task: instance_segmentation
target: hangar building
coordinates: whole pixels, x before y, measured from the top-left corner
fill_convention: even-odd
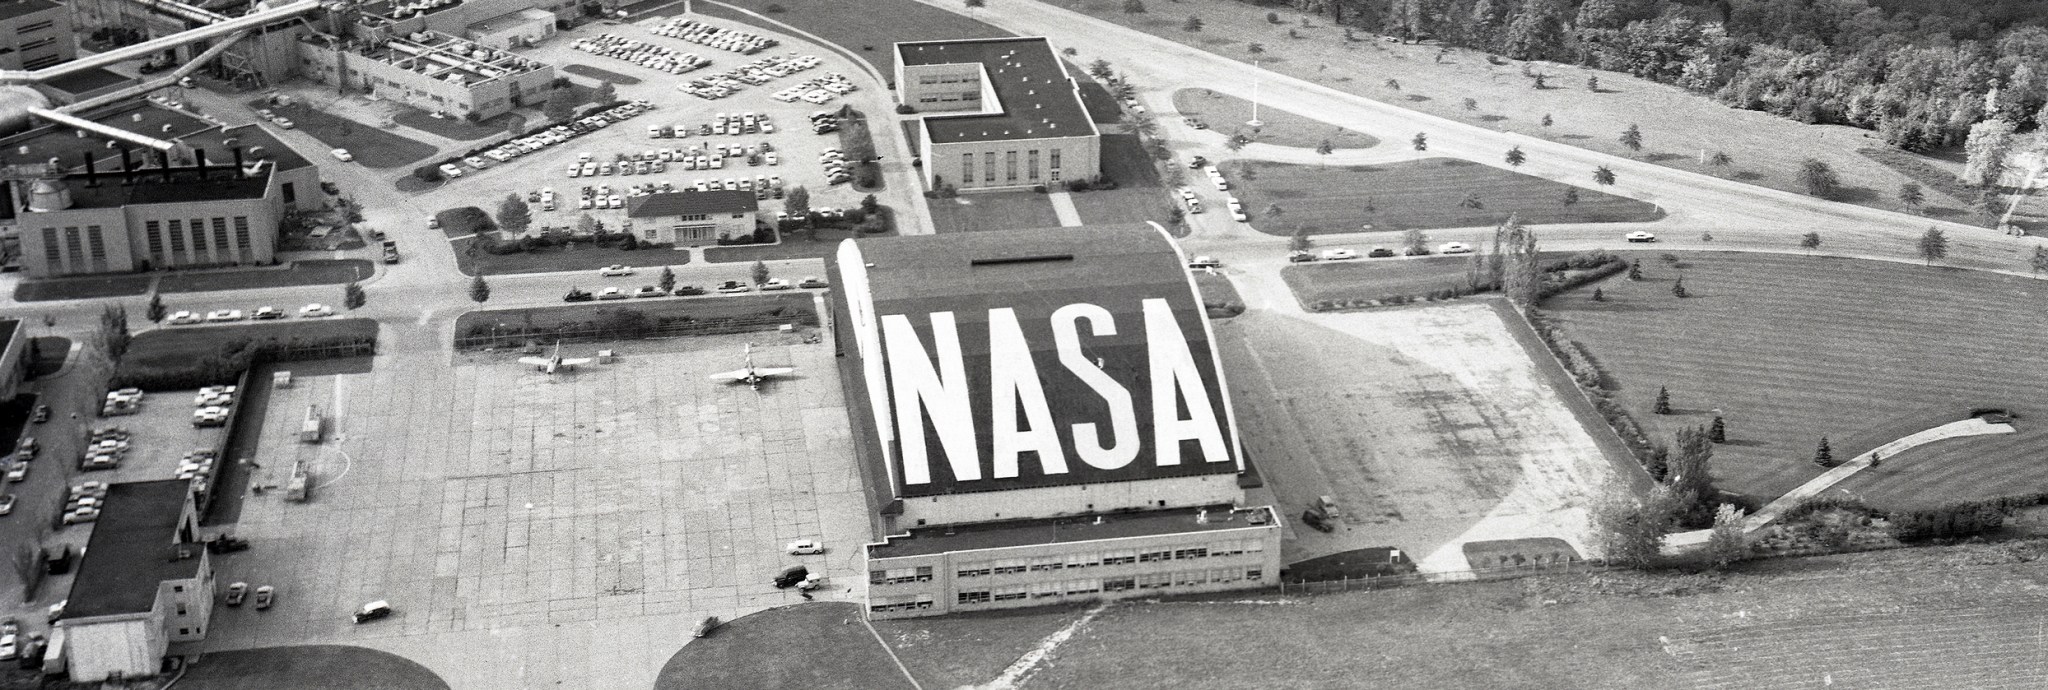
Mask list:
[[[1258,587],[1278,581],[1280,525],[1268,506],[1244,506],[1244,487],[1257,482],[1247,465],[1206,316],[1178,246],[1164,232],[1148,229],[1060,228],[846,241],[833,262],[835,333],[861,465],[885,540],[867,546],[870,616],[887,618],[1096,599]]]

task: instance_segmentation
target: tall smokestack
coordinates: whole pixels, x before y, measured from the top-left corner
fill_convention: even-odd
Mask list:
[[[87,187],[98,187],[94,156],[93,152],[88,151],[83,154],[86,173],[88,178]]]
[[[207,163],[205,149],[194,149],[195,167],[199,180],[204,182],[207,178]]]
[[[163,183],[168,184],[172,182],[172,164],[169,151],[165,150],[159,150],[159,161],[161,173],[161,179]]]
[[[241,146],[236,146],[232,148],[233,157],[235,165],[234,174],[235,179],[245,179],[246,175],[244,166],[243,151]]]
[[[129,149],[124,145],[119,147],[123,177],[121,182],[124,186],[133,184],[135,175],[132,158]]]

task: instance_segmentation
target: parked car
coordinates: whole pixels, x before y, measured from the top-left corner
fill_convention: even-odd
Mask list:
[[[1392,249],[1382,246],[1375,246],[1369,250],[1367,256],[1371,258],[1385,258],[1392,257],[1396,255]]]
[[[354,160],[352,155],[346,148],[336,148],[331,151],[332,155],[339,160],[344,162],[348,162]]]
[[[50,407],[45,404],[40,404],[35,407],[32,417],[32,422],[38,424],[46,423],[50,419],[51,413]]]
[[[266,610],[272,606],[274,602],[275,589],[272,586],[266,585],[256,588],[254,598],[254,607],[258,610]]]
[[[764,283],[760,286],[760,290],[765,291],[771,291],[790,290],[793,286],[787,279],[775,278]]]
[[[1319,531],[1327,533],[1334,531],[1334,527],[1329,524],[1320,514],[1313,510],[1306,510],[1301,516],[1301,522]]]
[[[1319,260],[1317,255],[1303,250],[1291,251],[1288,258],[1291,263],[1313,262]]]
[[[798,287],[806,289],[826,288],[830,285],[826,280],[812,276],[805,276],[797,283]]]
[[[596,295],[596,299],[601,300],[614,300],[625,299],[629,296],[623,289],[616,287],[607,287],[600,290]]]
[[[246,317],[243,311],[232,309],[223,309],[210,312],[205,317],[208,322],[230,322],[243,320]]]
[[[792,541],[786,545],[786,549],[790,555],[807,555],[820,554],[824,553],[824,548],[817,541],[808,539]]]
[[[1447,255],[1456,254],[1468,254],[1473,252],[1472,247],[1462,242],[1447,242],[1439,246],[1438,253]]]
[[[1223,263],[1209,256],[1196,256],[1188,264],[1188,268],[1201,269],[1221,268]]]
[[[393,610],[387,601],[379,600],[364,604],[361,608],[354,612],[353,617],[354,623],[359,624],[389,617],[393,614]]]
[[[170,325],[183,325],[196,324],[203,321],[203,316],[194,312],[181,310],[171,313],[166,317],[165,322]]]
[[[13,494],[0,495],[0,515],[7,515],[11,513],[17,501],[17,497]]]
[[[721,283],[717,290],[721,294],[733,294],[749,292],[752,288],[744,283],[737,281],[728,280]]]
[[[634,273],[633,269],[622,265],[615,264],[601,269],[599,272],[601,276],[609,277],[622,276],[628,276]]]
[[[656,286],[649,285],[636,288],[631,295],[635,298],[647,298],[665,296],[669,293]]]
[[[677,286],[672,293],[677,296],[691,296],[704,295],[707,291],[702,286],[686,284]]]
[[[236,607],[241,605],[247,596],[249,589],[249,585],[245,582],[235,582],[228,587],[224,601],[225,605],[232,607]]]
[[[330,316],[334,313],[330,307],[316,303],[304,305],[300,310],[299,315],[303,318],[314,318]]]
[[[452,164],[444,163],[438,167],[438,171],[445,177],[450,178],[460,178],[463,174],[463,169]]]
[[[692,633],[693,637],[701,638],[706,636],[711,631],[720,625],[722,622],[718,616],[707,616],[694,628]]]
[[[1635,243],[1639,242],[1642,243],[1655,242],[1657,238],[1654,234],[1647,231],[1639,231],[1628,232],[1624,238],[1629,242]]]
[[[16,462],[10,466],[6,473],[6,480],[11,483],[16,483],[25,481],[30,467],[27,463]]]
[[[810,574],[807,568],[801,565],[792,565],[784,568],[774,577],[773,583],[777,589],[785,589],[803,582]]]
[[[594,295],[587,291],[572,287],[564,298],[564,302],[586,302],[595,299]]]
[[[1358,254],[1355,250],[1346,248],[1340,248],[1336,249],[1327,249],[1321,252],[1321,259],[1326,261],[1345,260],[1360,258]]]

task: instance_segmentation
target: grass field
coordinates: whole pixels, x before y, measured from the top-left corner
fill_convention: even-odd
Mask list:
[[[562,71],[570,74],[612,83],[618,85],[635,85],[643,82],[639,78],[587,65],[572,63],[562,67]]]
[[[2048,683],[2048,663],[2039,652],[2042,563],[2042,546],[2036,542],[1883,551],[1844,556],[1752,562],[1727,575],[1677,575],[1618,572],[1304,597],[1259,592],[1208,600],[1123,603],[1111,607],[1043,660],[1027,687],[1163,689],[1412,687],[1417,688],[2024,688]]]
[[[873,626],[924,688],[931,690],[958,688],[987,683],[1045,638],[1071,623],[1085,611],[1085,606],[1048,606],[1037,608],[955,614],[941,617],[874,621]]]
[[[1464,283],[1465,269],[1469,262],[1467,256],[1434,256],[1417,258],[1375,259],[1295,264],[1282,269],[1282,276],[1302,304],[1312,304],[1325,300],[1373,299],[1396,295],[1418,295]],[[1362,253],[1365,247],[1357,247]]]
[[[404,137],[373,125],[360,123],[337,116],[299,102],[289,106],[270,106],[260,99],[249,103],[252,108],[269,108],[293,121],[299,130],[317,139],[330,148],[347,148],[351,153],[355,163],[372,168],[393,168],[418,162],[434,154],[437,149],[428,144]]]
[[[156,328],[136,335],[120,361],[123,368],[179,366],[200,357],[217,353],[221,346],[235,339],[270,340],[314,339],[333,337],[362,337],[375,338],[378,332],[378,322],[368,319],[343,318],[209,326],[184,326]]]
[[[839,688],[861,690],[909,687],[909,682],[865,625],[848,624],[862,617],[858,605],[838,602],[804,604],[760,612],[725,623],[703,638],[691,640],[664,665],[654,685],[657,690],[695,690],[717,688]]]
[[[1434,115],[1568,143],[1575,146],[1690,171],[1728,176],[1766,187],[1804,194],[1795,174],[1806,158],[1826,161],[1840,177],[1852,203],[1886,209],[1895,208],[1894,192],[1911,178],[1858,154],[1857,149],[1879,143],[1872,132],[1841,126],[1809,125],[1764,113],[1731,109],[1707,96],[1621,74],[1545,62],[1492,64],[1481,54],[1455,48],[1438,62],[1439,44],[1406,45],[1383,42],[1369,30],[1357,30],[1349,43],[1327,15],[1309,15],[1272,4],[1231,0],[1181,0],[1171,3],[1147,2],[1150,14],[1125,14],[1120,0],[1050,0],[1053,4],[1241,62],[1257,60],[1267,70]],[[1639,153],[1622,147],[1617,138],[1630,123],[1640,125],[1646,149]],[[1727,152],[1735,162],[1725,170],[1701,163],[1700,155],[1718,150]],[[1967,207],[1966,203],[1930,190],[1929,207]],[[1550,88],[1538,90],[1520,72],[1526,66],[1547,76]],[[1184,32],[1180,26],[1188,15],[1200,16],[1206,27],[1199,33]],[[1599,94],[1583,88],[1590,75],[1599,76]],[[1462,104],[1467,97],[1477,100],[1478,110],[1465,111]],[[1256,56],[1245,49],[1253,41],[1266,49]],[[1400,90],[1389,89],[1383,82],[1397,76]],[[1280,24],[1268,23],[1267,12],[1278,12]],[[1540,124],[1545,114],[1552,116],[1552,127]]]
[[[1543,305],[1596,358],[1618,389],[1618,398],[1648,427],[1668,434],[1685,425],[1707,424],[1717,409],[1725,417],[1730,442],[1716,448],[1712,465],[1719,486],[1767,502],[1822,471],[1810,461],[1820,436],[1829,438],[1835,458],[1849,458],[1897,437],[1964,417],[1972,407],[2006,407],[2018,412],[2017,433],[1939,442],[1886,458],[1880,468],[1861,472],[1828,495],[1856,495],[1880,507],[1924,506],[1958,500],[2048,490],[2048,466],[2038,461],[2048,434],[2048,355],[2038,345],[2048,339],[2048,324],[2037,317],[2048,307],[2048,282],[1921,266],[1790,255],[1683,253],[1681,257],[1689,300],[1672,297],[1671,283],[1681,270],[1643,254],[1645,281],[1612,279],[1599,283],[1609,301],[1590,302],[1591,286],[1553,298]],[[1668,386],[1675,414],[1661,417],[1648,412],[1659,387]]]
[[[31,380],[52,374],[61,369],[68,358],[72,340],[59,336],[34,336],[32,339],[33,351],[37,356],[28,362],[27,378]]]
[[[307,690],[429,690],[449,688],[448,684],[424,666],[391,653],[354,646],[318,645],[239,650],[205,654],[204,662],[195,665],[178,680],[177,687],[198,690],[269,690],[277,688],[301,688]]]
[[[141,295],[148,293],[156,277],[149,274],[118,274],[116,275],[72,277],[24,280],[17,284],[13,298],[19,302],[27,302]]]
[[[751,10],[811,33],[825,40],[839,45],[864,59],[883,75],[894,74],[894,67],[890,49],[895,42],[1000,37],[1012,34],[974,19],[912,0],[862,0],[858,3],[839,0],[723,0],[731,5]],[[758,25],[758,20],[709,3],[696,6],[695,11],[712,17]],[[769,12],[770,5],[781,6],[785,11]],[[781,27],[764,27],[779,31]]]
[[[1327,140],[1338,150],[1370,148],[1379,144],[1379,140],[1370,135],[1333,124],[1269,106],[1258,108],[1258,119],[1265,124],[1254,134],[1245,123],[1252,119],[1252,103],[1245,99],[1204,89],[1180,89],[1173,94],[1174,107],[1183,115],[1201,121],[1216,131],[1228,134],[1241,131],[1258,142],[1282,146],[1314,149]]]
[[[968,232],[1028,228],[1058,227],[1060,222],[1047,195],[1028,191],[962,194],[952,199],[936,198],[928,201],[935,232]]]
[[[393,119],[395,123],[459,141],[474,141],[506,133],[516,120],[522,128],[525,123],[525,117],[516,113],[508,113],[473,124],[460,118],[434,118],[424,111],[404,107]]]
[[[316,285],[337,285],[366,279],[374,274],[374,265],[366,260],[358,259],[324,260],[295,261],[289,268],[265,270],[244,270],[201,272],[174,272],[163,275],[157,289],[164,293],[174,293]]]
[[[1243,307],[1243,299],[1227,276],[1217,273],[1195,272],[1194,277],[1197,290],[1205,306],[1216,305],[1224,309],[1209,308],[1208,312],[1212,318],[1225,318],[1236,315],[1229,312],[1231,304],[1240,311]]]
[[[1089,225],[1128,223],[1141,223],[1148,220],[1168,224],[1174,203],[1163,189],[1155,162],[1146,154],[1136,134],[1104,134],[1101,139],[1101,162],[1103,175],[1118,183],[1118,189],[1072,193],[1070,197],[1083,223]]]
[[[766,245],[736,245],[704,248],[700,250],[706,262],[749,262],[760,260],[826,258],[835,255],[841,240],[858,237],[892,237],[897,235],[893,223],[887,232],[863,235],[848,229],[817,229],[808,233],[802,230],[793,231],[778,244]],[[894,213],[885,207],[884,212]]]
[[[1562,202],[1569,185],[1460,160],[1435,158],[1394,164],[1366,166],[1315,166],[1257,163],[1255,180],[1244,179],[1245,161],[1226,161],[1220,167],[1253,218],[1252,225],[1266,234],[1286,236],[1298,225],[1311,234],[1356,232],[1369,223],[1373,230],[1425,229],[1495,225],[1516,213],[1525,224],[1651,221],[1662,217],[1664,212],[1653,204],[1580,188],[1576,204]],[[1266,215],[1268,207],[1277,203],[1284,213],[1276,219]],[[1470,194],[1478,195],[1479,209],[1461,205]],[[1375,210],[1366,213],[1368,201]]]
[[[638,311],[654,319],[689,317],[703,320],[780,313],[810,313],[815,306],[810,292],[792,292],[771,295],[711,296],[682,299],[646,299],[593,302],[555,306],[469,311],[458,317],[455,332],[463,335],[475,327],[502,324],[535,328],[551,328],[560,325],[587,322],[605,311],[616,310]],[[645,282],[654,283],[651,277]]]
[[[523,273],[593,270],[616,264],[638,267],[657,267],[667,265],[684,265],[690,262],[691,253],[664,248],[624,250],[614,247],[601,247],[582,245],[572,248],[555,247],[533,252],[523,252],[499,255],[470,250],[477,238],[470,236],[450,240],[459,268],[464,275]]]

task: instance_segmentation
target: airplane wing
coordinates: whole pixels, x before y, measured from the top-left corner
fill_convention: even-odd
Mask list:
[[[741,381],[746,379],[749,373],[748,370],[744,369],[711,374],[708,378],[713,380],[736,381]]]
[[[518,360],[519,363],[536,366],[546,366],[550,364],[551,359],[542,357],[523,357]]]
[[[568,358],[561,360],[561,365],[570,367],[583,365],[589,363],[594,360],[591,358]]]
[[[794,368],[756,368],[752,371],[759,377],[767,377],[788,374],[793,372]]]

